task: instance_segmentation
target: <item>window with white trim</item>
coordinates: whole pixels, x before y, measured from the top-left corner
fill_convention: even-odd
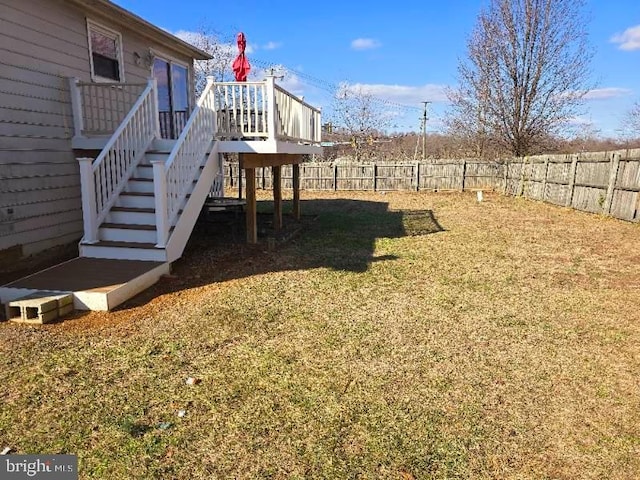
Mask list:
[[[91,76],[94,81],[112,81],[119,82],[123,81],[122,43],[120,34],[107,28],[89,21],[87,22],[89,43],[89,50],[91,62]]]

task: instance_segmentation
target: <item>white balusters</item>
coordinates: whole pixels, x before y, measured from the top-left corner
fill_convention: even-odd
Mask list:
[[[275,84],[274,89],[274,94],[276,109],[275,121],[276,123],[276,138],[280,140],[287,140],[316,143],[320,141],[320,111]]]
[[[98,227],[105,218],[118,196],[125,186],[129,178],[146,152],[157,132],[157,98],[155,93],[156,87],[155,80],[150,79],[145,89],[94,162],[89,159],[79,159],[82,185],[82,196],[84,223],[84,243],[90,243],[98,241],[97,233]]]
[[[275,77],[268,77],[264,82],[221,82],[215,84],[215,106],[217,121],[217,137],[222,138],[264,138],[315,143],[320,141],[320,111],[275,84]]]
[[[148,84],[136,83],[94,83],[82,82],[75,78],[70,78],[70,95],[72,103],[75,136],[99,135],[112,134],[120,124]]]
[[[266,86],[264,82],[221,82],[215,84],[215,89],[213,101],[213,107],[216,112],[217,134],[218,138],[241,138],[246,137],[263,138],[268,136],[268,127],[264,116],[266,111]]]
[[[212,78],[208,78],[207,86],[184,128],[165,165],[154,165],[154,181],[161,185],[155,184],[156,207],[157,247],[165,247],[170,227],[176,220],[180,210],[194,182],[197,178],[206,153],[211,148],[216,128],[215,99],[215,91]]]

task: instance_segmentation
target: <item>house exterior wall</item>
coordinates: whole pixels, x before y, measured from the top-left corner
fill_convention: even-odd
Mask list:
[[[26,256],[56,245],[78,241],[82,235],[82,219],[78,165],[71,147],[73,128],[68,77],[76,77],[83,81],[91,81],[87,26],[87,18],[120,33],[122,38],[124,80],[129,83],[144,83],[151,74],[151,67],[144,57],[150,50],[167,55],[187,65],[192,65],[192,59],[172,49],[171,45],[154,42],[139,34],[139,25],[132,28],[94,13],[87,13],[73,3],[62,0],[0,0],[0,259],[6,259],[2,252],[12,252],[12,256]],[[142,61],[136,61],[135,52],[143,57]]]

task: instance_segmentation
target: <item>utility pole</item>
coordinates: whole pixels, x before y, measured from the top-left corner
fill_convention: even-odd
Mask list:
[[[421,137],[418,137],[416,147],[414,154],[414,160],[418,159],[417,158],[418,151],[420,144],[420,140],[422,140],[422,159],[425,160],[426,158],[426,134],[427,112],[427,106],[432,102],[428,101],[423,101],[422,104],[424,105],[423,114],[421,118],[421,124],[420,128],[421,132]]]
[[[422,159],[425,160],[426,158],[426,132],[427,114],[427,110],[428,106],[431,102],[427,101],[423,101],[424,108],[423,112],[422,123]]]

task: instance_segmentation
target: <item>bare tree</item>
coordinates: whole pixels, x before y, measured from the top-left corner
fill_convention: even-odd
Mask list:
[[[390,124],[390,119],[371,94],[367,93],[363,88],[342,83],[335,92],[333,106],[333,122],[337,132],[346,135],[351,145],[356,162],[362,160],[365,153],[372,153],[375,139],[383,134]]]
[[[179,37],[198,48],[210,54],[213,58],[209,60],[195,60],[194,67],[195,89],[196,97],[200,96],[206,84],[206,77],[211,76],[217,81],[229,81],[233,79],[232,66],[233,61],[238,52],[232,35],[224,35],[208,26],[203,24],[196,32],[190,32],[178,33]]]
[[[640,102],[636,102],[633,106],[629,112],[627,116],[627,121],[628,125],[627,128],[631,135],[632,135],[636,138],[640,138]]]
[[[559,133],[569,120],[577,115],[588,88],[590,63],[593,53],[588,43],[583,12],[584,0],[490,0],[488,7],[479,14],[476,27],[468,41],[468,58],[460,62],[458,67],[459,87],[450,93],[449,98],[452,104],[449,120],[450,129],[460,129],[459,133],[476,139],[479,154],[483,152],[488,141],[495,142],[518,157],[540,149],[549,137]]]

